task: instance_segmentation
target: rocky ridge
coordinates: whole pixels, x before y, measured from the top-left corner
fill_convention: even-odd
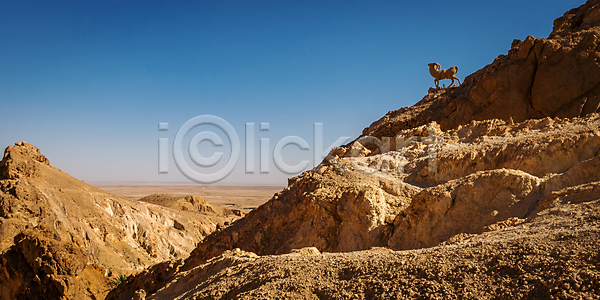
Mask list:
[[[393,250],[419,249],[460,241],[471,236],[517,226],[530,223],[547,210],[600,199],[600,114],[593,114],[585,118],[531,120],[510,125],[501,120],[476,121],[458,129],[442,131],[434,127],[422,126],[402,133],[429,136],[427,130],[436,129],[436,136],[444,140],[436,151],[437,173],[429,173],[430,151],[426,142],[415,140],[399,151],[360,157],[334,156],[312,171],[291,179],[289,186],[266,203],[224,230],[208,236],[185,261],[174,262],[168,271],[162,266],[155,266],[141,273],[117,291],[124,295],[143,288],[151,294],[165,287],[155,283],[155,276],[166,278],[162,284],[171,284],[177,277],[202,267],[209,260],[235,248],[260,255],[283,255],[305,247],[315,247],[322,252],[345,252],[366,250],[381,247]],[[146,286],[147,282],[154,282],[153,289]],[[560,163],[542,164],[543,160]],[[514,233],[521,237],[527,233]],[[500,234],[492,239],[502,239]]]
[[[230,250],[188,271],[179,271],[175,277],[145,299],[375,299],[488,299],[595,299],[600,297],[600,227],[600,199],[590,202],[564,205],[544,211],[520,225],[492,231],[483,234],[457,237],[452,241],[436,247],[406,251],[394,251],[378,248],[347,253],[319,253],[309,252],[260,256],[238,249]],[[170,266],[176,269],[179,265]]]
[[[362,136],[350,144],[333,150],[318,167],[289,180],[288,186],[266,203],[224,230],[208,236],[192,253],[188,259],[155,266],[130,279],[110,294],[107,299],[128,299],[134,292],[143,290],[151,300],[171,297],[228,299],[232,297],[361,299],[384,295],[388,298],[410,295],[433,297],[481,296],[507,298],[540,297],[557,298],[574,291],[584,298],[592,298],[599,289],[596,215],[600,189],[600,117],[597,113],[600,100],[600,0],[591,0],[556,20],[552,34],[546,39],[529,37],[524,41],[515,41],[507,55],[501,55],[491,64],[467,77],[461,87],[432,91],[415,105],[391,112],[364,130]],[[338,254],[325,253],[309,258],[296,259],[290,251],[305,247],[315,247],[321,252],[368,251]],[[235,248],[262,256],[257,258],[249,254],[238,260],[228,258]],[[573,277],[574,270],[586,275],[588,286],[578,279],[565,286],[560,284]],[[444,261],[436,252],[447,254],[457,251],[456,261]],[[383,276],[375,290],[366,278]],[[370,251],[373,247],[404,251]],[[229,264],[221,269],[213,267],[224,261]],[[187,282],[188,292],[181,290],[181,282]],[[416,261],[404,258],[418,252]],[[552,262],[542,263],[544,257],[553,257]],[[197,275],[209,269],[211,276]],[[480,286],[473,278],[483,278]],[[328,286],[326,280],[337,282]]]
[[[198,242],[233,217],[213,212],[187,212],[141,202],[131,201],[105,192],[72,177],[56,168],[32,145],[23,142],[8,147],[0,164],[0,272],[1,299],[101,299],[108,291],[108,282],[115,276],[137,272],[148,266],[166,260],[186,257]]]
[[[500,55],[490,64],[466,77],[463,84],[457,88],[434,90],[413,106],[390,111],[382,118],[363,130],[362,136],[389,137],[395,136],[398,131],[417,127],[435,121],[444,130],[467,124],[474,120],[500,119],[506,121],[521,122],[527,119],[577,117],[581,117],[600,110],[600,24],[599,9],[600,1],[591,0],[583,5],[567,12],[561,17],[555,20],[553,30],[548,38],[536,38],[529,36],[523,41],[515,39],[506,55]]]

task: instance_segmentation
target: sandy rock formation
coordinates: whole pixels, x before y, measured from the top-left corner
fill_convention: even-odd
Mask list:
[[[364,130],[363,136],[351,144],[334,149],[318,167],[289,180],[288,187],[230,227],[207,237],[184,262],[178,262],[177,268],[153,267],[110,294],[107,299],[127,299],[134,290],[144,289],[151,299],[159,299],[177,284],[175,279],[205,266],[209,260],[235,248],[261,255],[273,255],[247,263],[248,268],[228,267],[210,279],[185,279],[197,286],[182,298],[280,297],[359,299],[383,295],[445,296],[461,294],[454,272],[475,287],[470,297],[489,294],[506,298],[544,296],[551,294],[528,294],[521,285],[539,289],[547,282],[558,284],[552,272],[539,271],[540,266],[554,268],[562,279],[570,272],[560,262],[575,262],[571,267],[583,267],[592,285],[577,281],[575,290],[591,297],[597,284],[596,260],[556,258],[557,249],[597,257],[598,233],[594,223],[597,205],[584,202],[600,200],[600,116],[597,112],[600,101],[600,38],[600,0],[591,0],[581,7],[570,11],[556,21],[553,33],[546,39],[527,38],[524,42],[515,41],[508,55],[501,55],[491,64],[469,76],[460,87],[430,93],[414,106],[391,112]],[[432,250],[449,254],[457,251],[456,262],[443,261],[444,269],[437,267],[440,257],[425,250],[366,255],[363,261],[358,254],[326,254],[313,256],[283,255],[294,249],[314,246],[321,252],[344,252],[386,247],[397,250],[437,246],[449,248]],[[373,285],[352,279],[389,276],[379,281],[377,290],[368,287]],[[417,260],[405,265],[393,257],[420,253]],[[559,239],[576,224],[586,230],[574,230],[569,236],[575,244],[564,243]],[[312,264],[324,264],[322,273],[305,271]],[[517,274],[518,282],[503,283],[501,278]],[[522,269],[514,262],[523,255],[528,259]],[[349,266],[341,261],[355,257],[356,264]],[[327,261],[332,255],[340,258],[334,265]],[[310,263],[299,263],[297,258],[311,259]],[[375,263],[382,267],[361,271]],[[338,280],[332,286],[324,286],[328,280]],[[304,276],[314,278],[309,284],[303,281]],[[552,237],[547,244],[537,247],[548,237]],[[571,289],[559,286],[557,293]],[[412,278],[420,282],[408,282],[402,278]],[[536,229],[521,231],[519,226]],[[337,287],[349,287],[344,293]],[[483,277],[484,285],[475,284]],[[467,245],[463,241],[478,241]],[[572,209],[577,212],[561,214]],[[436,292],[451,291],[448,295]],[[495,284],[498,290],[489,290]]]
[[[481,233],[484,227],[512,217],[527,218],[538,211],[538,202],[565,188],[600,181],[600,156],[600,115],[595,114],[580,119],[531,120],[510,125],[501,120],[475,121],[459,129],[435,132],[443,141],[435,155],[436,173],[429,173],[430,147],[424,139],[418,139],[398,151],[355,158],[334,156],[314,170],[289,180],[289,186],[266,203],[226,230],[210,236],[193,251],[187,263],[192,265],[215,256],[228,249],[239,248],[262,255],[288,253],[291,249],[313,246],[324,252],[341,252],[367,249],[379,246],[386,246],[396,249],[410,249],[434,246],[459,233]],[[422,126],[400,133],[415,136],[419,135],[428,136],[427,127]],[[401,160],[395,168],[389,169],[383,162],[387,159]]]
[[[398,131],[423,125],[436,121],[444,130],[467,124],[473,120],[501,119],[507,121],[521,122],[525,120],[549,117],[581,117],[594,112],[598,112],[600,108],[600,20],[598,16],[600,9],[598,0],[590,0],[585,4],[568,12],[554,22],[554,29],[548,38],[536,38],[529,36],[523,41],[515,40],[507,55],[500,55],[491,64],[468,76],[460,87],[446,90],[433,90],[416,105],[389,112],[386,116],[363,130],[363,136],[394,136]]]
[[[314,255],[321,254],[321,252],[315,247],[303,247],[305,248],[296,249],[292,249],[290,253],[301,255]]]
[[[375,247],[388,247],[395,250],[416,249],[450,243],[487,232],[510,228],[535,219],[540,213],[565,205],[600,200],[600,114],[592,114],[585,118],[531,120],[510,125],[501,120],[476,121],[458,129],[435,132],[444,141],[436,152],[438,173],[428,174],[430,157],[427,142],[417,140],[399,151],[356,158],[335,155],[313,170],[291,179],[288,187],[276,195],[271,200],[228,228],[207,237],[184,262],[178,262],[177,269],[165,275],[161,265],[153,267],[144,276],[132,278],[129,289],[144,289],[151,295],[182,274],[204,264],[208,260],[230,249],[238,248],[262,255],[287,254],[298,248],[313,247],[322,252],[341,252],[371,249]],[[397,164],[403,168],[389,170],[381,161],[391,157],[402,157],[407,163]],[[426,125],[403,133],[427,135]],[[121,299],[118,294],[128,295],[128,290],[117,289],[108,299]],[[163,285],[155,283],[157,274],[162,274]],[[558,162],[544,165],[539,159]],[[148,287],[145,282],[153,282],[154,287]]]
[[[102,191],[72,177],[49,164],[48,160],[32,145],[23,142],[7,148],[0,166],[0,271],[1,299],[13,299],[30,295],[38,295],[39,299],[75,299],[100,298],[108,292],[107,282],[119,274],[130,274],[160,261],[186,257],[199,241],[212,232],[226,220],[230,221],[232,217],[216,213],[184,212],[142,202],[131,201]]]
[[[0,256],[0,263],[4,273],[1,278],[3,299],[14,299],[18,297],[25,299],[60,299],[64,297],[71,299],[85,298],[85,295],[100,294],[104,292],[102,286],[107,286],[107,280],[102,273],[92,265],[88,266],[89,257],[80,248],[72,243],[63,242],[47,237],[42,233],[37,232],[40,228],[34,230],[27,230],[14,237],[15,245]]]
[[[155,293],[148,295],[147,299],[419,299],[592,299],[600,297],[600,224],[600,199],[586,203],[570,204],[544,211],[528,221],[519,225],[471,236],[437,247],[406,251],[360,251],[348,253],[328,253],[309,255],[286,254],[282,255],[257,256],[241,251],[228,251],[188,271],[181,272]]]
[[[436,154],[437,173],[429,173],[430,152],[424,140],[413,142],[407,147],[384,154],[376,154],[358,158],[336,156],[312,171],[291,179],[289,186],[267,203],[224,231],[209,237],[194,250],[188,264],[209,259],[225,250],[237,247],[263,255],[288,253],[291,249],[312,246],[327,252],[362,250],[378,246],[387,246],[397,249],[410,249],[433,246],[459,233],[480,233],[484,227],[512,217],[525,218],[537,212],[539,201],[565,188],[599,181],[600,143],[600,115],[594,114],[582,119],[531,120],[511,125],[500,120],[476,121],[455,130],[435,131],[443,141]],[[407,161],[396,165],[404,167],[390,170],[381,161],[398,156]],[[421,126],[401,133],[408,135],[428,135],[426,126]]]
[[[227,250],[197,267],[192,270],[183,271],[183,260],[174,261],[161,263],[143,271],[136,275],[134,280],[129,280],[125,284],[118,287],[107,298],[129,299],[129,295],[134,295],[142,291],[152,299],[174,299],[178,297],[194,297],[197,284],[210,278],[224,269],[232,267],[256,260],[259,256],[254,253],[245,251],[236,248],[231,250]],[[222,296],[225,296],[231,291],[223,290],[217,293]],[[157,290],[161,290],[158,295],[154,294]]]
[[[358,249],[367,249],[374,245],[383,245],[390,224],[398,213],[407,207],[412,196],[420,192],[420,188],[401,182],[395,182],[389,177],[368,176],[357,172],[342,177],[334,172],[320,173],[308,172],[290,180],[289,186],[275,196],[268,202],[223,231],[223,234],[214,236],[196,248],[191,256],[200,261],[216,256],[228,249],[239,248],[259,254],[287,254],[293,249],[313,246],[322,251],[350,251]]]
[[[44,165],[49,166],[50,164],[47,158],[36,148],[24,142],[15,144],[19,147],[11,147],[9,152],[5,150],[4,157],[0,163],[0,175],[2,179],[15,179],[33,177],[37,174],[40,168],[39,165]]]
[[[387,244],[394,249],[413,249],[434,246],[459,233],[480,233],[485,226],[514,216],[525,217],[537,208],[538,195],[537,190],[541,180],[524,172],[506,169],[500,169],[491,171],[484,171],[428,189],[413,197],[410,207],[398,216],[394,224],[396,230]]]

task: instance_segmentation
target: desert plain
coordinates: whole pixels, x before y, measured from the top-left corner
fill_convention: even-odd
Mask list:
[[[149,183],[91,183],[91,184],[107,192],[132,200],[138,200],[143,197],[154,194],[168,194],[178,196],[189,196],[193,195],[202,196],[208,203],[233,209],[237,209],[246,214],[266,202],[276,193],[286,186],[271,185],[231,184],[206,185],[191,183],[167,183],[163,184]]]

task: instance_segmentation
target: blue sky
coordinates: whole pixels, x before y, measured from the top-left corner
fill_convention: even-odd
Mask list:
[[[389,111],[414,104],[422,98],[434,83],[426,68],[429,62],[438,61],[444,68],[457,65],[461,79],[490,63],[500,54],[506,54],[513,39],[528,36],[547,37],[552,29],[552,22],[566,11],[583,4],[583,0],[506,1],[105,1],[0,1],[0,146],[4,147],[24,140],[38,147],[55,166],[86,182],[190,182],[177,169],[171,157],[168,174],[158,174],[158,138],[168,138],[171,144],[179,127],[193,117],[206,114],[221,117],[234,127],[244,147],[244,123],[256,122],[256,173],[244,174],[244,154],[232,174],[221,182],[283,184],[290,175],[279,172],[271,161],[269,174],[258,173],[259,138],[269,138],[270,151],[284,136],[298,136],[313,146],[313,122],[323,123],[324,145],[328,146],[341,136],[356,138],[363,129]],[[292,145],[282,151],[290,165],[312,159],[312,151],[303,151]],[[205,140],[198,151],[206,156],[224,147],[212,146]],[[169,131],[158,131],[158,122],[169,122]],[[269,122],[269,131],[258,131],[260,122]]]

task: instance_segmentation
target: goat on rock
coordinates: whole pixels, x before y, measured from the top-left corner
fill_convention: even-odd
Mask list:
[[[436,89],[439,89],[439,81],[445,79],[451,79],[452,81],[450,85],[447,87],[451,87],[455,84],[455,80],[458,80],[459,86],[461,83],[460,79],[456,77],[456,74],[458,70],[458,66],[454,66],[448,69],[444,69],[440,70],[441,66],[437,63],[430,63],[428,65],[429,67],[429,71],[432,77],[434,77],[434,82],[436,86]]]

